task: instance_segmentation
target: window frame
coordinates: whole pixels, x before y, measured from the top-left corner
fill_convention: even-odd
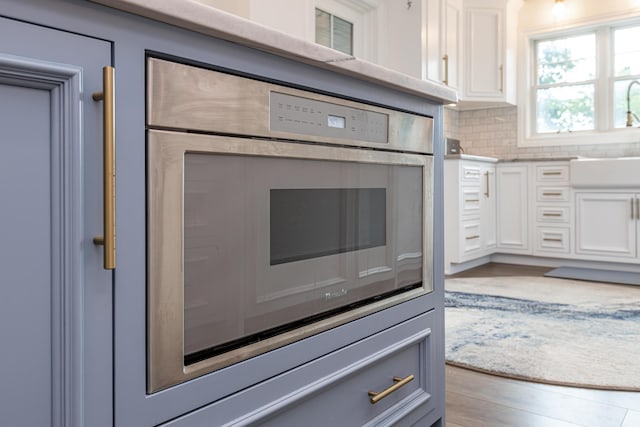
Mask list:
[[[640,134],[636,124],[631,128],[614,128],[614,85],[617,80],[625,80],[630,77],[614,77],[614,30],[627,27],[640,26],[640,16],[630,18],[626,14],[624,18],[620,17],[558,28],[550,28],[523,34],[520,61],[520,69],[518,99],[518,147],[562,146],[590,144],[608,144],[638,142]],[[580,35],[594,32],[596,36],[596,74],[594,82],[594,129],[570,132],[536,133],[537,108],[536,91],[541,85],[537,84],[537,71],[536,42]]]
[[[344,53],[348,55],[354,56],[355,46],[356,23],[346,18],[337,15],[320,7],[316,6],[314,9],[314,13],[316,14],[316,18],[314,23],[315,27],[316,35],[318,30],[317,12],[320,11],[325,14],[329,15],[330,24],[329,25],[329,32],[330,46],[325,46],[338,51]],[[350,31],[350,52],[345,52],[336,48],[334,43],[335,33],[335,19],[338,19],[349,24],[351,26]],[[317,40],[317,35],[314,42],[320,44]]]

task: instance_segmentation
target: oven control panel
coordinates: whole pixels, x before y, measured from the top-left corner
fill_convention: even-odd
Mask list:
[[[349,140],[353,140],[382,143],[388,143],[389,116],[385,114],[292,95],[270,91],[270,127],[272,131],[286,132],[298,134]]]

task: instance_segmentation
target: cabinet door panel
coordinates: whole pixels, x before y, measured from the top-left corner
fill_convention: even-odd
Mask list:
[[[7,19],[0,18],[0,188],[0,211],[0,269],[3,273],[3,282],[0,288],[0,342],[4,343],[0,356],[0,376],[5,386],[0,389],[0,425],[13,426],[111,425],[111,274],[102,269],[102,249],[92,245],[93,236],[101,233],[101,121],[102,105],[91,100],[91,93],[102,89],[102,66],[110,64],[110,45],[106,42]]]
[[[503,90],[503,60],[502,56],[503,44],[503,13],[500,9],[468,8],[466,12],[467,49],[465,55],[468,63],[465,67],[466,71],[465,92],[468,97],[501,97]]]
[[[528,166],[497,167],[497,187],[496,191],[497,197],[497,245],[501,252],[512,253],[529,254],[531,250],[529,242],[528,195]]]
[[[634,195],[625,193],[576,193],[576,254],[593,255],[604,257],[623,258],[633,258],[637,257],[636,238],[636,232],[637,222],[634,217],[633,209]]]

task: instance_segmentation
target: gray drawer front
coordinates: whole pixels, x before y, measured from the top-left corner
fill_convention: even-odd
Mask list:
[[[436,402],[432,396],[434,380],[433,373],[434,349],[432,343],[431,326],[435,328],[433,311],[419,316],[267,381],[168,423],[164,426],[209,426],[212,414],[216,414],[216,421],[225,426],[302,426],[307,427],[385,425],[398,421],[409,415],[426,414],[435,408]],[[369,391],[379,392],[393,385],[393,376],[404,377],[414,374],[414,379],[375,404],[370,403]],[[223,420],[219,417],[221,413],[227,413]]]

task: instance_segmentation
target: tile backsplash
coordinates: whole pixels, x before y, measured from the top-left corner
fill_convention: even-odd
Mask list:
[[[501,159],[528,158],[551,158],[576,156],[595,157],[607,157],[640,156],[640,143],[576,145],[536,147],[517,147],[517,106],[499,108],[459,111],[445,108],[444,121],[444,136],[459,139],[466,154],[494,157]]]

